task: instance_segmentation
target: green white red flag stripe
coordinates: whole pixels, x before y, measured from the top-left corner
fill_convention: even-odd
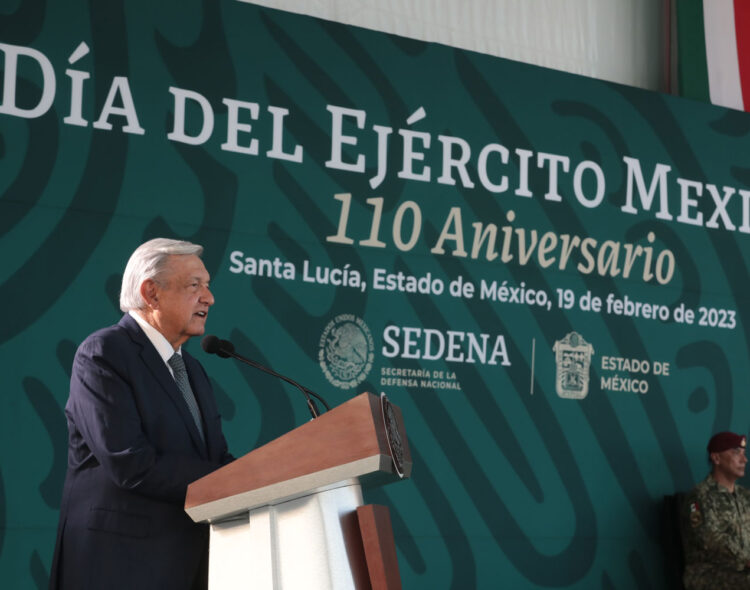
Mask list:
[[[679,91],[684,96],[709,101],[714,104],[736,109],[750,111],[750,0],[677,0],[678,63]]]
[[[734,0],[706,0],[703,4],[704,27],[709,94],[711,103],[737,109],[744,108],[740,83],[734,12],[735,4]]]
[[[746,0],[734,0],[735,12],[735,27],[739,67],[739,74],[745,111],[750,111],[750,3]]]

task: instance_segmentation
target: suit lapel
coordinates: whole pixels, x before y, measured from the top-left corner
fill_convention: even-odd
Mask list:
[[[141,346],[141,359],[161,388],[172,401],[182,421],[189,432],[195,448],[203,458],[207,458],[206,447],[198,431],[191,413],[188,408],[184,398],[169,370],[154,346],[135,320],[128,313],[121,319],[120,324],[127,330],[133,340]],[[203,411],[201,401],[197,400],[202,413]]]

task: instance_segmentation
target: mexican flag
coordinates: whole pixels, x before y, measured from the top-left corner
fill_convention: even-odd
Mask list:
[[[676,25],[676,49],[672,54],[677,60],[676,69],[677,89],[680,95],[739,110],[750,111],[750,0],[673,0],[673,21]]]

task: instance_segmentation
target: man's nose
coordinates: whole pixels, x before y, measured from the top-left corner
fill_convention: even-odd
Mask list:
[[[201,300],[205,302],[210,306],[214,304],[215,300],[210,288],[206,285],[203,289],[203,294],[202,292]]]

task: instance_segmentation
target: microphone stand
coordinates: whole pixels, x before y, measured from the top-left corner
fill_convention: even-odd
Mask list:
[[[320,414],[317,406],[314,400],[310,397],[311,395],[318,399],[325,406],[326,410],[330,410],[330,408],[323,398],[317,394],[293,380],[255,361],[246,358],[236,353],[221,347],[220,352],[252,367],[260,370],[278,378],[296,387],[302,392],[306,399],[307,405],[313,419],[317,418]]]

